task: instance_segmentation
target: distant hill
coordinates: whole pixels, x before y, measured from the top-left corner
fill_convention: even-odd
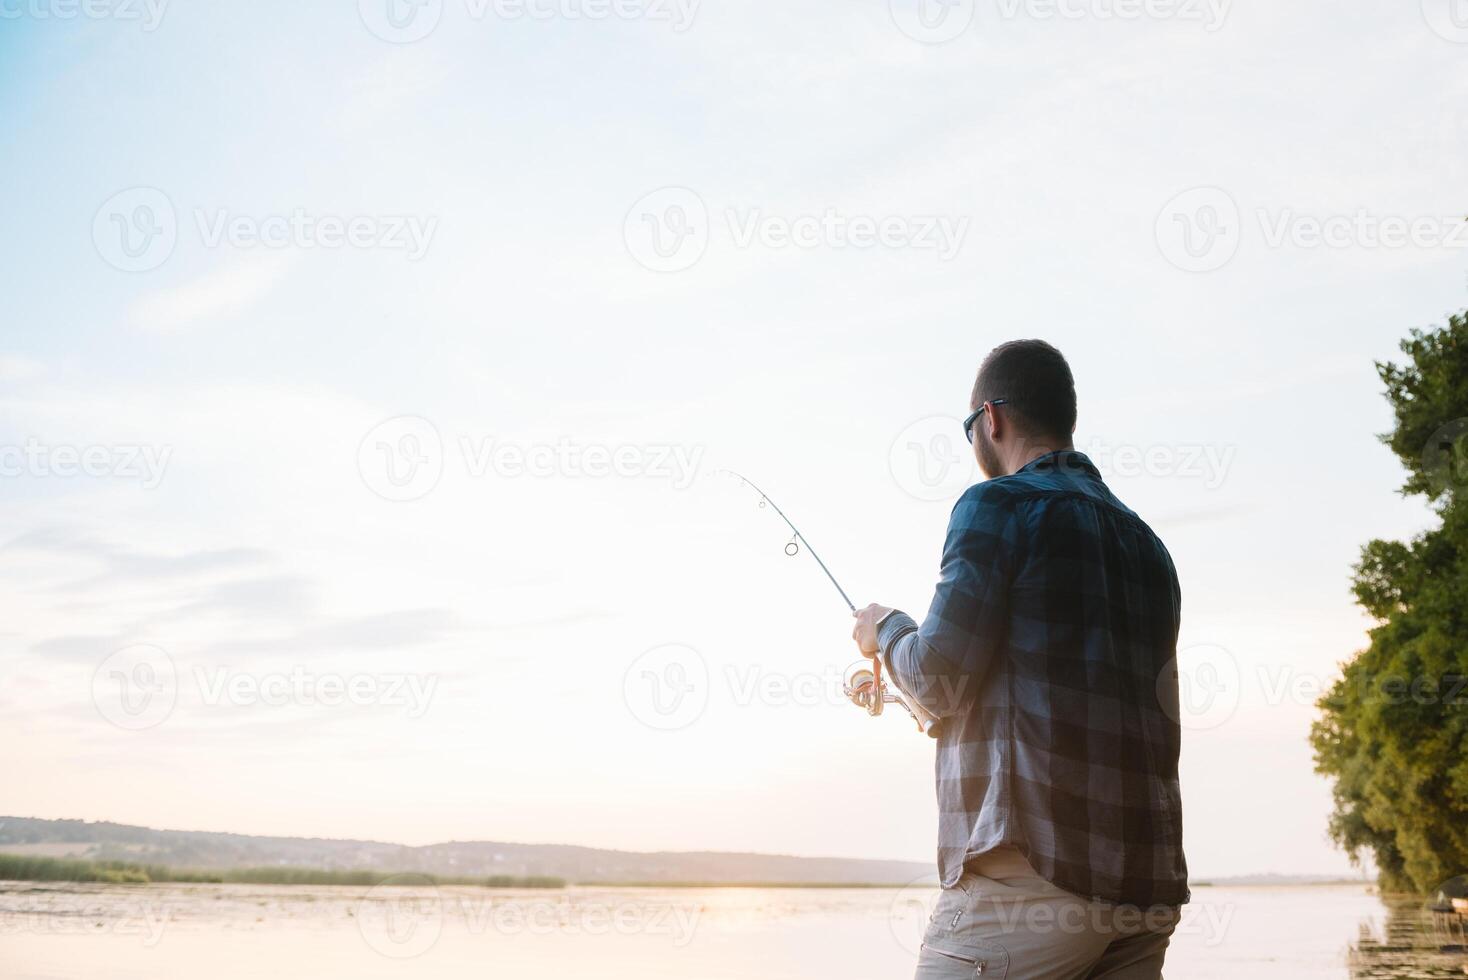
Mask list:
[[[643,882],[654,883],[697,882],[720,884],[761,883],[883,884],[902,885],[935,873],[928,863],[723,852],[628,852],[567,845],[525,844],[480,841],[443,843],[417,847],[374,841],[258,836],[198,831],[163,830],[106,822],[0,817],[0,852],[100,860],[120,860],[201,869],[277,866],[337,870],[416,871],[447,876],[555,876],[577,883]]]

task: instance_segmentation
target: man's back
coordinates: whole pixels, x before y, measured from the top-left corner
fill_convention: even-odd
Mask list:
[[[945,719],[937,750],[940,870],[945,886],[955,885],[967,860],[1006,845],[1016,846],[1043,878],[1081,897],[1134,906],[1177,905],[1188,900],[1177,768],[1179,745],[1175,657],[1181,595],[1172,561],[1156,534],[1110,493],[1085,455],[1066,450],[1042,457],[1014,474],[975,486],[960,499],[951,519],[937,594],[922,628],[899,612],[882,624],[878,641],[896,682]]]

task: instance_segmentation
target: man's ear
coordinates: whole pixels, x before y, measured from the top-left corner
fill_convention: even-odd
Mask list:
[[[983,419],[989,430],[990,442],[996,442],[1002,436],[1005,430],[1004,424],[1000,417],[1000,413],[996,409],[992,403],[985,403],[988,407],[984,414]]]

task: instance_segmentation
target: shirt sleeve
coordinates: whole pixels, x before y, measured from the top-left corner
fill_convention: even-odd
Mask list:
[[[976,695],[1004,637],[1008,616],[1009,593],[1020,522],[1011,501],[980,483],[961,497],[950,518],[935,596],[921,626],[905,613],[895,612],[879,627],[878,642],[885,667],[898,686],[937,718],[949,717]]]

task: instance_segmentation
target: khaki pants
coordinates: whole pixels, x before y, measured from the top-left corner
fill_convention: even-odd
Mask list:
[[[956,886],[942,891],[926,931],[916,974],[917,980],[944,980],[981,977],[985,980],[1056,980],[1063,978],[1113,978],[1117,980],[1158,980],[1166,950],[1180,913],[1172,907],[1145,909],[1090,902],[1060,889],[1039,876],[1015,848],[1002,848],[973,860]]]

